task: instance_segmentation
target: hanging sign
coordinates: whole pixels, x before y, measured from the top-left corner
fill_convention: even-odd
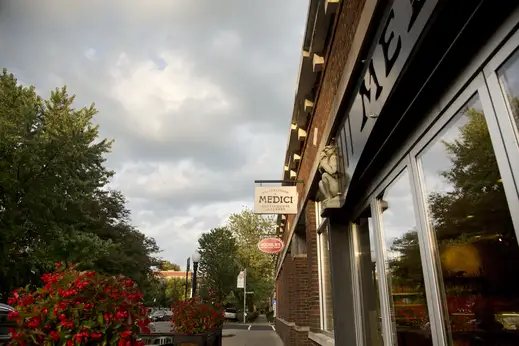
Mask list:
[[[241,271],[238,276],[237,281],[237,288],[244,288],[245,277],[245,273],[242,271]]]
[[[254,196],[254,212],[257,214],[297,214],[298,210],[298,195],[296,186],[265,187],[260,186],[256,186]]]
[[[280,252],[283,248],[283,241],[279,239],[275,238],[265,238],[258,243],[258,247],[261,252],[272,254]]]

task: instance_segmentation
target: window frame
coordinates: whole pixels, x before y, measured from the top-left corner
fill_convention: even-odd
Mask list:
[[[423,270],[433,345],[451,345],[446,332],[439,273],[436,251],[437,246],[428,219],[425,192],[418,158],[423,151],[453,120],[463,105],[474,95],[478,95],[483,109],[510,210],[519,210],[519,139],[516,135],[519,131],[513,123],[502,94],[496,71],[519,47],[519,8],[510,17],[475,58],[474,62],[463,71],[446,93],[440,99],[436,107],[427,114],[422,122],[391,160],[372,182],[358,204],[354,208],[351,220],[357,220],[367,208],[371,208],[380,301],[384,345],[394,345],[395,340],[392,334],[389,296],[386,274],[378,272],[385,266],[383,246],[381,217],[377,198],[406,168],[408,172],[419,238],[420,254]],[[360,282],[355,274],[358,270],[357,262],[353,261],[352,273],[357,291],[361,289]],[[512,219],[519,243],[519,214],[511,213]],[[364,335],[365,330],[360,321],[355,321],[357,331],[357,335]],[[355,246],[355,237],[351,236],[349,242]],[[350,225],[355,228],[355,222],[351,221]]]
[[[328,218],[322,218],[320,214],[321,209],[320,204],[322,202],[315,202],[316,219],[316,242],[317,252],[318,274],[319,294],[320,328],[321,332],[326,335],[333,337],[334,332],[327,329],[327,325],[326,318],[328,312],[326,304],[325,285],[324,279],[323,256],[322,251],[323,241],[322,236],[323,230],[329,226]],[[330,269],[330,278],[331,276],[331,260],[327,267]],[[330,240],[326,239],[326,243]],[[328,230],[329,233],[329,227]],[[333,316],[333,310],[332,313]]]

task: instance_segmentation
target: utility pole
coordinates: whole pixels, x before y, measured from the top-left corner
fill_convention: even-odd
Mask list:
[[[190,257],[188,257],[187,260],[186,271],[185,288],[185,300],[189,299],[188,298],[188,294],[189,286],[188,287],[189,280],[188,282],[189,275],[188,275],[190,271]]]

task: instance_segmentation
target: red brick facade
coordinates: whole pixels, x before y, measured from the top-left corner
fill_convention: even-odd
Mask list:
[[[305,229],[307,254],[294,254],[288,253],[281,263],[276,286],[277,309],[276,316],[276,330],[286,346],[295,346],[318,345],[308,338],[309,331],[320,332],[320,306],[315,206],[314,202],[308,202],[305,206],[299,218],[304,219]],[[309,114],[309,122],[307,126],[308,135],[303,146],[301,162],[297,174],[297,180],[302,180],[305,184],[298,184],[299,197],[304,198],[304,189],[306,184],[312,184],[309,180],[313,175],[312,169],[318,156],[318,148],[328,122],[332,121],[333,117],[332,111],[341,80],[363,8],[366,0],[349,0],[341,2],[332,22],[333,28],[333,33],[328,39],[328,45],[323,53],[325,57],[324,69],[317,84],[317,92],[315,98],[314,114]],[[289,214],[283,237],[284,243],[289,247],[292,235],[290,231],[294,226],[295,216]],[[314,21],[310,17],[307,25],[312,25]],[[299,204],[306,204],[306,200],[300,200]]]

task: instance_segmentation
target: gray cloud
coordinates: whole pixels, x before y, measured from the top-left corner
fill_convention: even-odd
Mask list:
[[[163,256],[181,264],[194,249],[199,234],[223,223],[229,214],[252,202],[253,179],[278,178],[283,160],[308,3],[296,0],[249,2],[235,0],[149,1],[45,1],[11,0],[4,3],[0,16],[0,62],[26,84],[33,84],[46,96],[51,88],[67,84],[71,93],[77,94],[77,106],[87,105],[94,101],[100,112],[95,121],[101,125],[101,136],[115,139],[113,151],[108,158],[108,166],[118,172],[112,184],[127,196],[135,224],[144,232],[155,237],[164,251]]]

